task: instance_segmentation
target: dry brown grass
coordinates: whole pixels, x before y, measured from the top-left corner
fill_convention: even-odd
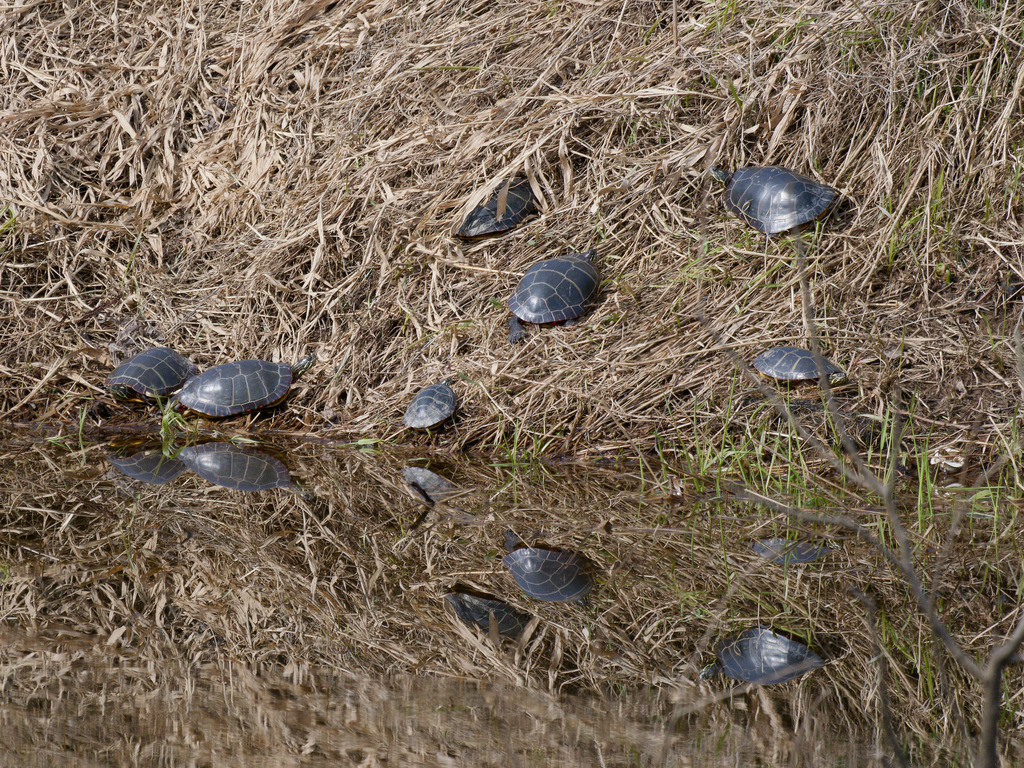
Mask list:
[[[3,455],[4,579],[0,585],[0,627],[29,634],[0,653],[0,676],[20,701],[31,699],[63,659],[59,677],[83,674],[79,697],[94,689],[91,665],[114,655],[120,668],[152,670],[122,683],[125,691],[173,689],[183,670],[203,667],[216,687],[222,665],[236,661],[259,673],[357,678],[369,687],[410,674],[502,684],[557,696],[596,695],[637,706],[651,689],[648,718],[669,729],[718,732],[733,717],[756,729],[784,721],[780,734],[821,743],[824,731],[863,743],[879,720],[876,654],[855,591],[870,594],[879,606],[889,689],[903,738],[933,756],[937,739],[961,755],[970,748],[963,734],[977,726],[979,688],[939,653],[903,582],[874,550],[832,526],[803,526],[804,537],[831,536],[841,547],[818,564],[782,569],[750,553],[749,540],[793,530],[785,517],[733,500],[710,485],[678,495],[676,471],[547,465],[490,468],[456,463],[434,466],[467,490],[463,496],[436,508],[412,531],[423,507],[401,480],[402,456],[293,447],[293,475],[309,486],[306,498],[288,490],[255,495],[210,487],[191,474],[163,487],[144,486],[109,471],[99,446],[71,452],[30,442]],[[949,526],[937,514],[935,529],[913,536],[923,574],[928,573],[952,632],[973,654],[987,653],[1019,614],[1020,545],[1011,520],[966,524],[950,553],[936,552]],[[761,622],[804,639],[832,662],[804,681],[730,699],[728,682],[697,683],[696,677],[720,638]],[[524,598],[500,560],[506,527],[582,553],[593,564],[598,585],[587,605],[541,604]],[[483,589],[540,618],[520,643],[495,644],[458,623],[441,598],[456,583]],[[1020,750],[1021,667],[1007,673],[1007,754]],[[884,516],[867,505],[849,511],[884,539]]]
[[[807,343],[795,275],[785,243],[767,243],[726,213],[705,169],[711,164],[782,163],[836,185],[850,203],[827,223],[811,262],[812,295],[827,354],[853,372],[860,411],[886,414],[897,381],[937,442],[960,442],[1009,427],[1022,391],[1009,372],[1006,338],[1021,312],[1000,287],[1004,278],[1021,275],[1020,99],[1024,70],[1014,40],[1021,10],[941,3],[778,4],[738,13],[729,5],[654,5],[428,2],[419,6],[282,2],[237,7],[152,4],[13,7],[5,10],[0,111],[0,197],[11,200],[17,223],[3,238],[2,413],[20,418],[75,418],[120,357],[160,340],[208,365],[250,355],[293,361],[312,348],[322,361],[287,414],[312,430],[398,438],[397,421],[412,392],[452,370],[461,375],[462,418],[444,443],[487,450],[515,442],[520,451],[649,450],[657,434],[692,443],[695,421],[720,424],[724,399],[736,387],[734,365],[718,349],[723,338],[745,357],[774,342]],[[518,350],[507,346],[503,302],[526,267],[541,257],[596,246],[605,283],[599,303],[584,326],[537,332]],[[466,244],[450,234],[469,208],[498,181],[525,169],[542,195],[543,214],[506,237]]]
[[[1017,484],[1020,397],[1009,340],[1022,308],[1006,291],[1024,278],[1021,220],[1024,63],[1018,43],[1024,12],[1019,4],[824,2],[768,4],[444,2],[27,4],[0,9],[0,131],[0,197],[14,218],[0,235],[0,418],[99,425],[127,420],[126,412],[88,410],[106,374],[122,357],[159,341],[206,365],[252,356],[294,361],[311,349],[321,358],[287,406],[261,423],[333,438],[368,437],[501,454],[659,453],[685,470],[728,466],[756,488],[793,472],[786,451],[772,446],[775,418],[737,372],[725,344],[747,360],[767,344],[808,342],[803,303],[788,244],[762,239],[724,211],[707,166],[781,163],[839,187],[846,200],[815,239],[808,277],[822,347],[856,382],[841,395],[844,409],[886,422],[897,409],[911,414],[905,455],[948,444],[968,454],[970,478],[1002,453]],[[436,611],[435,571],[474,583],[496,548],[495,522],[386,540],[375,535],[401,527],[404,490],[385,511],[370,482],[397,483],[349,456],[312,474],[363,478],[365,495],[338,506],[275,496],[253,521],[249,507],[220,505],[215,516],[198,486],[185,522],[153,496],[127,505],[91,502],[70,510],[45,486],[13,491],[11,529],[53,549],[51,570],[7,582],[8,620],[31,621],[40,578],[59,592],[49,610],[96,635],[133,623],[133,644],[171,633],[196,659],[214,638],[227,638],[233,654],[254,662],[296,654],[316,666],[350,657],[378,668],[498,675],[559,689],[598,689],[600,681],[677,681],[694,671],[689,659],[702,636],[759,618],[830,628],[851,651],[822,696],[845,718],[875,691],[862,615],[838,592],[800,614],[771,595],[778,579],[753,567],[736,587],[700,505],[685,514],[702,536],[651,550],[652,514],[559,489],[560,500],[519,498],[499,523],[531,524],[533,508],[550,534],[582,548],[605,575],[606,596],[587,617],[545,622],[515,665],[478,642],[446,656],[425,646],[423,627],[468,637]],[[605,281],[599,303],[581,326],[534,331],[520,348],[507,346],[504,301],[525,269],[541,257],[594,246]],[[522,171],[541,194],[542,214],[505,237],[468,244],[451,235],[465,213],[499,181]],[[398,421],[412,393],[454,371],[462,404],[456,423],[434,437],[408,436]],[[845,553],[848,561],[799,578],[803,593],[837,589],[828,576],[842,570],[888,605],[905,605],[898,582],[865,553]],[[936,693],[898,657],[892,660],[901,712],[925,710]],[[973,611],[970,595],[957,634],[974,651],[989,647],[998,629]],[[968,551],[939,575],[953,601],[961,577],[991,587]],[[987,561],[1019,580],[1019,547],[998,531]],[[616,517],[615,533],[581,537],[580,508]],[[838,481],[826,475],[813,494],[845,508]],[[942,670],[952,692],[968,688],[956,670]],[[497,475],[472,484],[501,489],[516,481]],[[401,615],[391,627],[380,623],[383,603]],[[927,520],[920,545],[942,539]],[[679,561],[696,564],[665,584]]]

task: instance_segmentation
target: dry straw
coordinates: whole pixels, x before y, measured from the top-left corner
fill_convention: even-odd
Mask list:
[[[782,163],[838,187],[846,200],[811,251],[811,296],[826,352],[855,376],[849,407],[875,416],[906,406],[939,443],[979,440],[984,454],[997,450],[988,434],[1008,430],[1022,391],[1008,367],[1007,335],[1021,311],[1003,288],[1020,280],[1020,98],[1024,72],[1013,38],[1019,11],[943,3],[891,4],[652,5],[428,2],[413,9],[389,3],[293,3],[247,5],[17,6],[5,11],[0,104],[0,191],[16,221],[3,235],[2,414],[19,418],[76,418],[116,361],[150,343],[168,343],[206,365],[252,356],[293,361],[312,348],[323,362],[308,377],[287,417],[314,430],[391,437],[411,393],[451,371],[461,374],[462,416],[446,445],[484,450],[513,443],[525,451],[648,450],[658,435],[690,444],[696,420],[714,432],[738,379],[721,338],[748,359],[770,344],[808,342],[789,248],[759,237],[725,212],[707,166]],[[595,310],[580,328],[543,330],[517,350],[506,345],[504,302],[525,268],[542,257],[596,247],[605,285]],[[543,213],[506,237],[469,243],[451,235],[472,204],[516,172],[529,175]],[[891,402],[895,383],[911,394],[908,403]]]

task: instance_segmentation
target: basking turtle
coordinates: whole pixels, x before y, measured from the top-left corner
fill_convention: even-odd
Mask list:
[[[414,429],[428,429],[438,425],[447,419],[454,413],[457,403],[455,392],[449,385],[450,378],[441,382],[425,387],[415,396],[408,406],[403,418],[405,425]]]
[[[718,663],[701,670],[700,679],[707,679],[720,672],[736,680],[763,685],[785,682],[824,665],[825,661],[804,645],[763,627],[756,627],[744,631],[734,637],[720,642],[717,651]]]
[[[104,385],[116,399],[148,402],[155,398],[169,395],[198,373],[198,369],[192,361],[167,347],[160,347],[146,350],[121,364],[105,380]]]
[[[529,596],[541,601],[564,602],[580,601],[593,589],[593,580],[587,571],[585,561],[572,551],[523,546],[513,550],[503,558],[503,562],[509,569],[518,585]]]
[[[465,238],[474,238],[506,231],[517,226],[530,215],[536,211],[536,205],[528,179],[524,177],[517,177],[503,184],[487,202],[475,208],[468,216],[457,232],[458,236]]]
[[[488,633],[493,622],[498,635],[513,637],[519,636],[531,617],[514,609],[506,603],[491,596],[467,590],[458,590],[444,595],[445,600],[451,605],[459,619],[467,625],[478,627]]]
[[[241,414],[282,402],[289,392],[292,382],[316,362],[316,355],[310,355],[294,366],[260,360],[245,360],[218,365],[189,380],[171,402],[171,407],[178,411],[191,410],[215,418],[219,418]]]
[[[816,545],[805,542],[793,541],[783,538],[766,538],[752,543],[751,548],[756,554],[775,563],[785,565],[812,562],[829,552],[829,547],[822,545]]]
[[[507,304],[514,315],[509,322],[509,343],[515,344],[525,339],[526,335],[520,321],[536,324],[543,324],[559,322],[573,323],[585,312],[587,305],[596,294],[600,283],[600,274],[592,262],[596,252],[592,250],[579,254],[574,254],[546,259],[531,266],[523,276]]]
[[[836,190],[811,178],[779,166],[741,168],[731,173],[720,167],[716,166],[709,169],[713,177],[726,184],[726,206],[760,232],[770,235],[786,231],[822,217],[836,197]]]
[[[269,453],[250,446],[243,446],[228,442],[215,441],[182,448],[177,457],[191,470],[210,483],[235,490],[256,491],[282,487],[290,487],[292,483],[289,471],[283,462]]]
[[[813,353],[804,349],[788,346],[784,346],[771,349],[761,354],[752,361],[754,368],[764,375],[779,380],[798,382],[817,381],[820,375]],[[827,377],[830,385],[836,386],[846,383],[848,379],[846,373],[822,356],[820,360],[824,373]]]

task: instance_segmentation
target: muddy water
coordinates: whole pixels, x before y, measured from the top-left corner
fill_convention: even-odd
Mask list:
[[[39,765],[541,765],[883,765],[890,750],[877,734],[878,678],[864,617],[848,587],[901,590],[875,553],[826,526],[793,528],[786,518],[737,502],[713,481],[689,479],[671,468],[643,463],[578,465],[471,462],[428,450],[410,454],[373,446],[331,446],[240,440],[179,448],[19,437],[3,445],[3,570],[0,655],[4,764]],[[782,684],[755,687],[721,676],[700,679],[721,641],[756,626],[771,627],[826,662]],[[540,572],[559,601],[534,599],[505,562],[507,539],[573,564],[570,581],[588,580],[585,599],[558,592],[564,573]],[[897,716],[914,718],[924,696],[961,696],[968,686],[948,671],[939,688],[924,691],[897,661],[897,675],[887,681]],[[925,718],[901,731],[911,755],[966,754],[969,739],[934,745],[918,735],[935,723]],[[453,609],[452,593],[485,596],[491,607],[475,625]],[[778,540],[756,549],[755,542],[781,538],[808,544],[788,551]],[[519,619],[501,626],[502,607]]]

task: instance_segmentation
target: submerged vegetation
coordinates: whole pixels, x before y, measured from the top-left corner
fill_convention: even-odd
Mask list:
[[[762,624],[810,648],[828,664],[772,694],[744,689],[756,704],[746,725],[785,720],[798,734],[809,713],[829,718],[818,727],[882,745],[888,761],[975,757],[994,767],[992,728],[1001,723],[1009,763],[1021,761],[1021,669],[995,651],[1022,624],[1020,403],[1024,387],[1022,312],[1022,6],[961,3],[479,3],[374,1],[357,5],[284,1],[255,4],[31,4],[0,12],[5,85],[0,100],[0,420],[5,432],[0,600],[3,684],[27,706],[56,665],[117,653],[127,669],[152,670],[160,659],[191,666],[237,662],[270,678],[408,672],[503,682],[533,691],[612,697],[649,685],[658,701],[647,714],[672,735],[711,711],[734,717],[720,685],[697,680],[721,639]],[[169,346],[205,369],[240,359],[319,360],[279,406],[216,423],[112,398],[102,384],[119,363],[152,346]],[[518,595],[501,563],[503,530],[585,558],[596,584],[585,605],[512,604],[536,619],[515,642],[459,622],[442,609],[453,588]],[[839,191],[826,217],[803,231],[768,239],[731,214],[710,168],[780,164]],[[507,300],[526,271],[543,259],[593,251],[600,283],[579,324],[531,330],[523,344],[509,344]],[[776,346],[815,350],[846,376],[804,386],[765,381],[750,366]],[[396,452],[418,449],[443,457],[464,494],[405,488]],[[437,381],[454,382],[459,404],[449,420],[415,434],[401,420],[415,394]],[[813,563],[770,563],[748,547],[756,539],[781,538],[837,545]],[[210,435],[242,442],[285,434],[307,442],[257,459],[256,448],[196,450]],[[498,235],[467,240],[456,233],[479,203],[519,225]],[[102,460],[110,435],[160,437],[151,464],[119,450]],[[156,488],[99,476],[121,462],[166,483]],[[229,474],[233,461],[263,468],[239,479]],[[233,491],[203,485],[228,473]],[[249,497],[240,487],[278,487]]]

